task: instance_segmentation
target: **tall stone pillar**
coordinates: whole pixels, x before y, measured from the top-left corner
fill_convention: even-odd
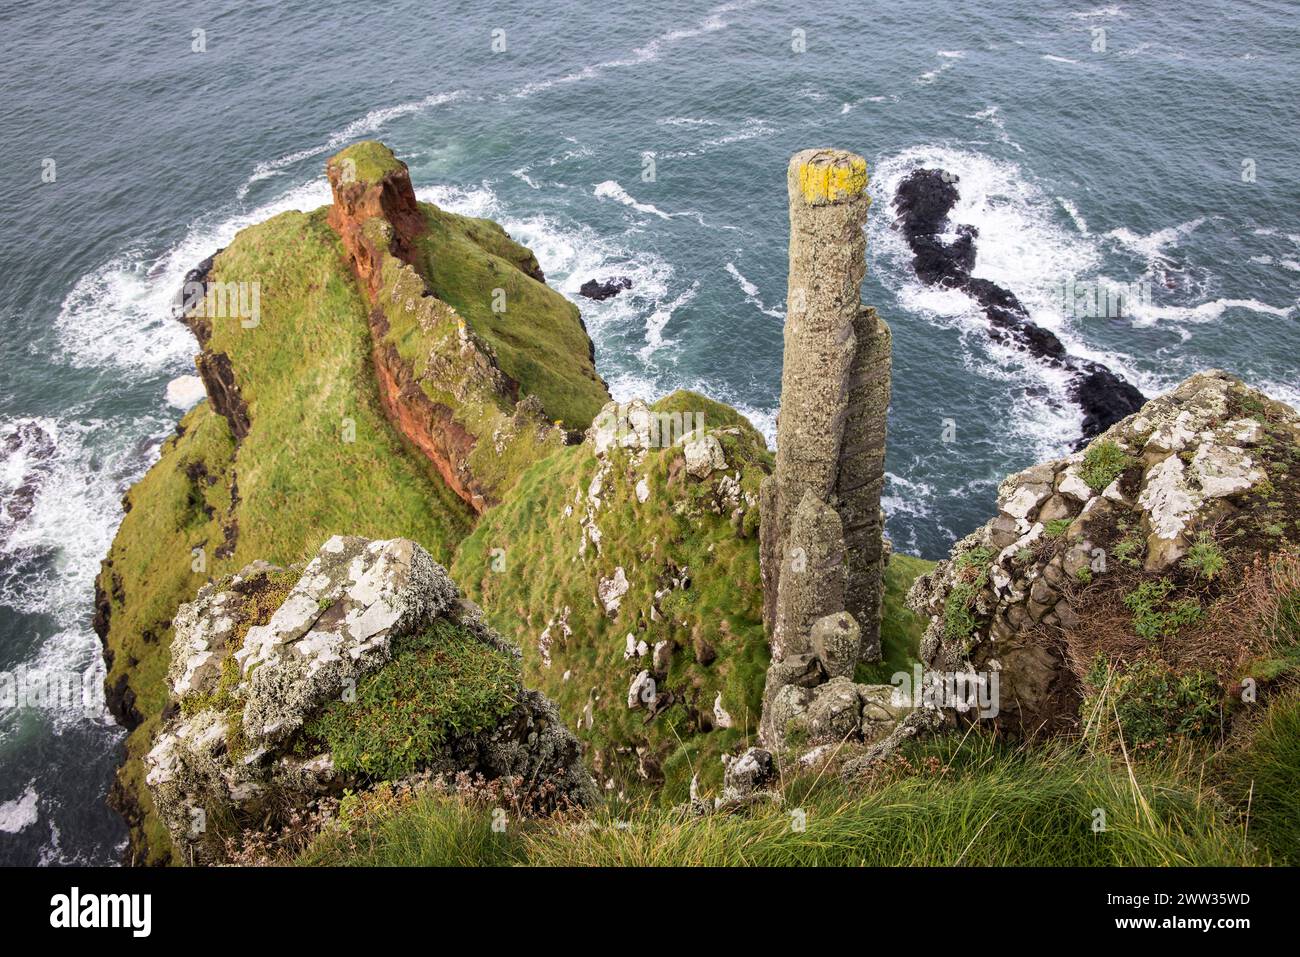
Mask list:
[[[862,627],[862,654],[878,657],[883,558],[880,508],[886,411],[889,398],[889,334],[886,325],[860,303],[860,285],[865,273],[865,225],[868,207],[866,160],[840,150],[814,149],[795,154],[788,169],[790,225],[788,303],[775,471],[761,490],[761,548],[766,623],[775,661],[807,648],[808,635],[801,632],[820,616],[848,610]],[[791,536],[796,510],[802,514],[797,543]],[[833,510],[840,521],[812,520],[826,510]],[[836,582],[808,582],[809,575],[834,577]],[[827,540],[804,541],[810,534],[826,536]],[[828,560],[843,563],[837,570],[825,567]]]
[[[880,626],[886,562],[884,516],[881,506],[888,407],[891,393],[891,331],[871,307],[860,307],[854,329],[858,347],[850,378],[849,395],[836,488],[847,562],[845,607],[861,627],[860,661],[880,661]]]

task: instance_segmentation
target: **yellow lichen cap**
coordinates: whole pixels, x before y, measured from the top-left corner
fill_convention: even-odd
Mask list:
[[[807,205],[822,205],[842,202],[858,198],[864,194],[868,183],[867,164],[862,157],[844,150],[830,149],[809,149],[796,154],[791,160],[789,174],[791,196],[800,195]]]

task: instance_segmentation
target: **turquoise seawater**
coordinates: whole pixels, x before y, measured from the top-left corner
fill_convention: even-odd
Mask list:
[[[955,3],[915,0],[888,3],[666,3],[364,4],[137,2],[133,11],[82,4],[1,8],[0,322],[0,674],[96,674],[100,647],[90,627],[92,581],[121,516],[120,495],[150,464],[181,412],[165,398],[169,381],[191,372],[195,345],[167,308],[185,272],[247,225],[282,210],[325,204],[324,159],[354,139],[382,137],[410,166],[419,196],[459,212],[492,217],[534,249],[552,285],[573,299],[586,279],[628,276],[633,289],[602,304],[577,298],[597,347],[598,367],[620,399],[691,387],[738,406],[771,437],[778,398],[786,264],[785,167],[791,153],[812,146],[844,146],[869,159],[873,198],[864,296],[894,327],[894,388],[888,451],[887,525],[898,549],[935,558],[990,514],[1000,477],[1070,447],[1080,422],[1059,378],[1029,358],[990,343],[984,321],[963,295],[924,288],[914,278],[888,202],[900,177],[920,165],[939,165],[960,177],[956,220],[980,228],[976,272],[1011,290],[1077,354],[1101,360],[1152,396],[1200,368],[1223,367],[1290,402],[1299,403],[1300,199],[1295,152],[1300,22],[1293,2]],[[121,733],[96,703],[0,709],[0,862],[114,861],[125,829],[102,802],[120,753]],[[1119,319],[1066,317],[1053,291],[1065,281],[1146,284],[1151,298]]]

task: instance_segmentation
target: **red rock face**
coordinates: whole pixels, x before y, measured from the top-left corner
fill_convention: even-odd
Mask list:
[[[327,172],[333,195],[333,203],[327,217],[328,224],[339,234],[355,271],[366,287],[373,303],[381,282],[382,252],[390,252],[406,263],[414,263],[414,239],[424,231],[425,227],[406,168],[387,174],[379,184],[341,182],[342,172],[338,166],[328,165]],[[376,216],[392,226],[392,237],[387,249],[380,248],[364,232],[365,223]]]
[[[495,501],[469,471],[467,461],[478,439],[455,421],[453,410],[429,398],[419,386],[412,369],[392,344],[385,341],[389,324],[377,304],[382,282],[383,254],[389,253],[414,267],[414,240],[426,229],[406,168],[387,174],[379,184],[343,183],[339,166],[327,165],[334,201],[326,221],[339,234],[352,266],[373,305],[369,321],[374,367],[382,406],[392,425],[430,461],[451,489],[478,514]],[[372,226],[368,236],[365,224],[377,218],[391,226],[387,247],[380,245],[380,233]]]
[[[402,359],[393,345],[383,341],[388,324],[378,309],[371,312],[372,354],[382,407],[393,426],[428,458],[451,489],[479,514],[494,501],[465,465],[477,439],[456,422],[449,408],[430,399],[414,379],[409,364]]]

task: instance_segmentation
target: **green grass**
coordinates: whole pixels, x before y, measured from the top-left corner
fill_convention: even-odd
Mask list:
[[[1191,546],[1182,562],[1182,567],[1207,580],[1212,580],[1223,573],[1227,566],[1227,560],[1210,535],[1202,532]]]
[[[536,271],[536,261],[528,249],[512,240],[496,222],[457,215],[427,204],[421,204],[428,230],[417,242],[418,266],[436,296],[454,307],[493,348],[503,371],[520,384],[520,393],[538,395],[551,419],[562,420],[571,429],[585,429],[609,397],[590,356],[590,344],[575,305],[524,270]],[[504,306],[503,311],[494,311],[494,302]]]
[[[859,665],[855,673],[855,681],[868,684],[888,684],[896,672],[909,672],[918,659],[920,641],[927,623],[905,606],[906,595],[914,580],[934,568],[934,562],[895,552],[890,558],[885,574],[886,584],[881,627],[882,660],[878,663]]]
[[[1145,580],[1124,596],[1123,602],[1132,614],[1132,623],[1136,633],[1151,642],[1175,638],[1182,626],[1199,622],[1204,616],[1204,612],[1195,598],[1169,599],[1176,587],[1168,578]]]
[[[1264,848],[1277,863],[1300,864],[1300,698],[1288,697],[1271,706],[1243,749],[1224,755],[1215,768],[1215,774],[1224,781],[1222,788],[1247,815],[1250,839]]]
[[[519,671],[515,660],[482,642],[464,628],[441,619],[425,634],[403,638],[394,651],[393,660],[382,669],[364,677],[357,686],[355,701],[334,701],[303,727],[307,736],[325,742],[337,768],[347,774],[361,774],[377,780],[396,780],[427,766],[448,739],[482,732],[496,725],[514,707],[519,685]]]
[[[1080,471],[1080,477],[1095,491],[1099,492],[1104,490],[1129,467],[1135,463],[1134,459],[1126,453],[1114,442],[1107,440],[1094,442],[1087,450]]]
[[[353,164],[353,173],[358,184],[378,183],[388,173],[399,171],[402,167],[400,163],[386,146],[377,141],[363,141],[352,145],[331,158],[330,165],[341,165],[349,161]]]
[[[375,538],[410,537],[444,563],[471,523],[467,508],[417,455],[411,455],[383,416],[373,378],[365,304],[343,262],[341,247],[320,212],[290,212],[243,231],[216,260],[214,281],[260,283],[261,323],[244,329],[237,319],[214,319],[210,349],[229,355],[253,426],[237,450],[225,420],[203,401],[182,420],[184,434],[165,443],[158,462],[127,494],[128,508],[99,580],[110,601],[110,686],[125,676],[144,721],[128,738],[126,761],[119,775],[123,791],[141,804],[137,841],[145,860],[160,862],[170,854],[165,831],[156,819],[142,781],[140,759],[147,749],[168,696],[165,682],[175,610],[205,582],[236,571],[255,558],[286,566],[310,557],[328,537],[340,531]],[[345,418],[353,422],[355,441],[344,441]],[[235,532],[231,553],[221,557],[229,529]],[[201,549],[204,564],[196,572],[192,549]]]
[[[786,779],[782,805],[761,805],[747,812],[690,818],[648,804],[627,811],[609,807],[579,821],[526,821],[508,825],[502,834],[490,830],[491,810],[440,796],[422,797],[412,806],[360,826],[350,837],[321,840],[300,860],[301,864],[608,866],[1234,866],[1262,862],[1248,845],[1237,815],[1177,764],[1155,760],[1136,766],[1132,775],[1122,759],[1091,754],[1060,743],[1032,749],[1014,748],[977,733],[906,746],[907,767],[894,767],[863,786],[847,786],[831,775]],[[1094,831],[1098,808],[1104,812],[1105,830]]]
[[[978,590],[971,582],[957,582],[951,588],[944,604],[943,615],[945,636],[951,641],[964,641],[972,636],[978,624],[973,609]]]
[[[634,749],[644,747],[664,778],[657,799],[666,805],[685,801],[693,775],[705,785],[721,784],[720,755],[755,738],[769,654],[763,627],[755,504],[737,523],[718,501],[722,472],[701,481],[683,473],[681,448],[650,449],[638,468],[624,451],[614,453],[614,466],[604,481],[597,521],[601,534],[600,555],[591,542],[580,555],[587,491],[598,467],[589,445],[566,448],[530,468],[502,504],[488,511],[458,551],[451,572],[499,630],[524,648],[525,683],[555,700],[564,720],[588,746],[587,760],[602,785],[612,778],[616,789],[637,794],[646,788]],[[653,405],[656,413],[702,413],[707,428],[716,432],[729,464],[727,476],[740,472],[740,489],[754,498],[772,460],[752,426],[733,409],[683,390]],[[933,563],[897,554],[888,567],[882,640],[885,662],[860,669],[860,679],[887,683],[892,673],[912,667],[923,623],[902,605],[910,583]],[[628,684],[651,660],[623,658],[628,633],[651,647],[663,640],[674,648],[666,679],[658,690],[674,694],[674,703],[647,724],[645,710],[626,708]],[[622,566],[631,586],[614,618],[607,616],[595,601],[598,583]],[[708,730],[718,693],[734,725]],[[546,665],[538,639],[551,623],[550,666]],[[635,485],[643,478],[651,494],[645,503],[636,499]],[[571,635],[565,638],[559,623],[566,607]],[[671,587],[688,570],[689,588]],[[582,719],[590,702],[592,727]]]
[[[1177,673],[1157,658],[1149,656],[1115,667],[1100,655],[1089,671],[1088,684],[1093,688],[1082,709],[1089,723],[1117,720],[1125,740],[1130,746],[1159,743],[1178,736],[1199,737],[1211,735],[1223,726],[1222,690],[1213,674],[1202,669]]]
[[[1044,528],[1045,534],[1050,538],[1058,538],[1062,536],[1074,522],[1074,518],[1062,518],[1046,522]]]
[[[762,623],[756,534],[734,527],[726,510],[712,511],[721,472],[702,482],[679,472],[669,485],[670,468],[683,457],[680,447],[648,450],[640,468],[633,468],[626,452],[615,452],[616,465],[605,480],[597,522],[601,531],[600,554],[592,543],[579,555],[587,491],[598,468],[589,444],[562,449],[526,471],[505,501],[487,513],[459,549],[452,567],[453,576],[484,609],[494,627],[524,648],[525,683],[555,700],[565,721],[590,747],[587,760],[598,767],[601,782],[613,777],[618,787],[639,791],[644,785],[629,745],[646,745],[665,773],[665,801],[683,800],[693,772],[708,780],[720,779],[719,755],[756,731],[768,654]],[[741,487],[755,496],[768,456],[757,433],[734,413],[700,396],[680,394],[654,406],[659,411],[675,411],[676,402],[704,412],[707,425],[735,422],[740,434],[719,436],[733,473],[742,472]],[[631,680],[650,660],[623,658],[628,633],[652,646],[660,640],[673,643],[672,665],[660,692],[672,692],[678,701],[647,725],[645,711],[626,708],[626,691]],[[613,619],[594,601],[599,580],[612,576],[616,567],[623,567],[631,587]],[[700,733],[700,715],[711,723],[717,693],[736,722],[732,728]],[[554,620],[547,667],[539,643],[541,633]],[[672,590],[669,580],[689,568],[690,587]],[[650,489],[649,500],[640,503],[633,489],[642,477]],[[563,637],[558,620],[567,606],[571,637]],[[587,702],[592,702],[593,727],[581,726]],[[659,599],[659,621],[651,618],[655,591],[666,591]],[[706,663],[699,655],[707,646],[715,657]]]

